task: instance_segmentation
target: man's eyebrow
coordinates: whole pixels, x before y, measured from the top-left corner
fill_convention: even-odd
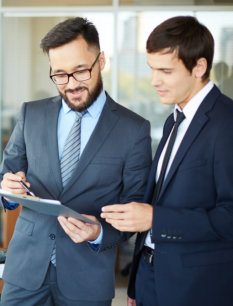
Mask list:
[[[74,70],[77,69],[83,68],[86,69],[88,68],[88,65],[86,64],[80,64],[76,66],[75,65]],[[54,73],[67,73],[67,71],[62,69],[56,69],[54,70],[50,70]]]
[[[168,68],[164,67],[162,68],[158,68],[158,70],[162,71],[167,70],[171,71],[172,70],[175,68],[166,67]]]
[[[175,68],[167,67],[160,67],[162,68],[157,67],[159,68],[153,67],[148,63],[147,63],[149,67],[153,70],[157,70],[162,71],[167,70],[171,71]]]
[[[87,68],[90,66],[87,64],[80,64],[74,67],[75,68],[79,69],[82,68]]]

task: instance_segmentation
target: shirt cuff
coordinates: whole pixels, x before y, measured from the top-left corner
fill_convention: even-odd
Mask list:
[[[102,225],[100,225],[101,227],[101,231],[99,235],[96,240],[92,241],[87,241],[92,245],[98,245],[102,243],[103,235],[103,230]]]
[[[3,196],[2,198],[2,202],[5,208],[9,210],[13,210],[17,208],[17,207],[20,205],[12,201],[7,201]]]

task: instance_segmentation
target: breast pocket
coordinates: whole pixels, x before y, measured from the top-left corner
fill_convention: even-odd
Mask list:
[[[183,163],[181,165],[179,169],[179,172],[187,171],[193,169],[198,168],[196,169],[203,167],[207,165],[207,160],[201,159],[199,160],[195,160]]]
[[[117,184],[121,181],[123,169],[123,162],[121,158],[109,157],[105,157],[100,156],[102,157],[95,158],[90,165],[89,170],[90,168],[92,179],[96,180],[96,184],[99,185],[104,185]]]

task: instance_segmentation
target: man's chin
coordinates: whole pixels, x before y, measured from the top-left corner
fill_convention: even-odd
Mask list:
[[[73,110],[76,111],[80,112],[81,111],[85,110],[87,107],[86,103],[82,101],[76,100],[78,99],[73,99],[72,101],[68,100],[70,101],[66,101],[68,106]]]
[[[71,109],[74,111],[78,111],[79,112],[85,110],[87,108],[86,101],[83,101],[79,98],[68,99],[68,97],[67,96],[60,93],[61,98],[63,99],[70,108]]]

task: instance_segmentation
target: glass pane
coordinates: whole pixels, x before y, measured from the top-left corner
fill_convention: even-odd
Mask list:
[[[154,6],[158,5],[163,6],[177,6],[177,5],[181,6],[185,6],[190,5],[190,6],[197,5],[206,5],[210,6],[223,5],[233,5],[233,0],[119,0],[120,5],[131,6],[129,5],[135,6],[133,5],[144,6]]]
[[[49,63],[47,55],[44,54],[40,48],[40,41],[48,31],[57,23],[64,20],[65,18],[56,17],[52,18],[43,17],[41,18],[22,18],[8,17],[3,19],[3,75],[4,75],[2,87],[2,150],[5,147],[14,126],[19,109],[23,102],[45,98],[57,95],[56,87],[49,78]],[[111,13],[93,13],[84,15],[95,24],[99,32],[101,48],[105,51],[107,62],[106,67],[102,75],[106,89],[111,95],[111,63],[108,57],[112,56],[113,44],[113,18]],[[108,24],[107,29],[103,21],[104,19]]]
[[[120,5],[134,5],[145,6],[166,5],[189,5],[189,4],[193,5],[193,0],[120,0]]]
[[[155,89],[151,85],[151,72],[147,64],[146,53],[145,47],[147,38],[156,25],[157,25],[166,19],[176,15],[189,15],[193,12],[160,12],[144,12],[138,13],[122,12],[119,16],[119,48],[118,52],[119,56],[118,61],[118,73],[119,77],[118,81],[119,91],[118,95],[120,103],[125,105],[149,120],[151,123],[151,130],[153,151],[155,151],[162,134],[162,130],[165,120],[171,112],[173,108],[163,105],[160,101]]]
[[[158,11],[154,12],[142,12],[138,13],[128,12],[121,12],[119,15],[119,39],[118,50],[119,56],[118,60],[119,66],[118,70],[119,76],[118,84],[119,86],[119,102],[129,107],[146,118],[151,121],[152,142],[154,152],[162,134],[162,128],[166,118],[172,110],[172,108],[161,104],[155,89],[150,85],[151,72],[146,62],[146,53],[145,49],[146,41],[149,35],[154,28],[163,21],[171,17],[181,15],[195,15],[192,11]],[[220,88],[223,92],[233,98],[233,56],[233,12],[205,12],[196,13],[197,18],[211,30],[215,40],[215,48],[214,67],[218,62],[217,71],[213,70],[211,73],[211,78]]]
[[[213,67],[211,74],[211,78],[215,83],[220,88],[222,92],[233,99],[233,42],[233,12],[198,12],[196,15],[199,21],[206,25],[210,30],[214,37],[215,41],[215,53]],[[218,20],[218,22],[215,21]]]
[[[41,1],[35,0],[2,0],[2,5],[5,6],[19,6],[17,7],[24,6],[108,6],[112,5],[112,0],[39,0]]]

